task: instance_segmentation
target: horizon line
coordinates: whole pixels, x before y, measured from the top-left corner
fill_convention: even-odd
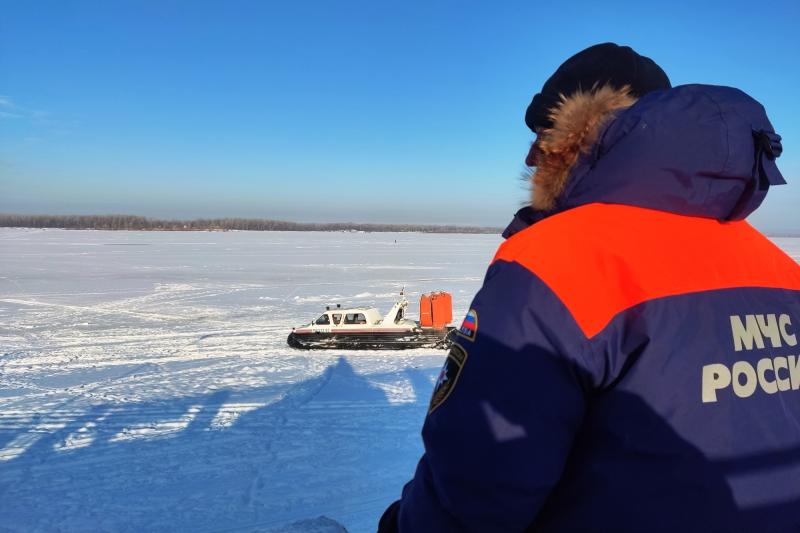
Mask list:
[[[265,218],[231,217],[192,218],[188,219],[148,217],[128,214],[82,215],[26,214],[0,213],[0,227],[43,229],[78,229],[156,231],[199,231],[222,230],[263,231],[344,231],[397,232],[458,233],[485,234],[500,233],[503,228],[491,226],[447,224],[373,223],[351,221],[343,222],[302,222]]]

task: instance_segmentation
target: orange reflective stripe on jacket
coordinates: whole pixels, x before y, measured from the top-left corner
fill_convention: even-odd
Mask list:
[[[621,311],[653,299],[696,292],[741,287],[781,288],[800,290],[800,265],[744,221],[722,222],[711,219],[685,216],[631,206],[595,203],[579,207],[550,217],[511,237],[500,247],[494,259],[519,263],[539,277],[559,298],[569,310],[586,336],[590,338],[597,334]]]

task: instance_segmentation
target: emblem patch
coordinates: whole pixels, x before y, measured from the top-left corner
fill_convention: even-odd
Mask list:
[[[434,389],[430,403],[428,414],[432,413],[435,409],[445,401],[454,388],[466,360],[468,353],[459,345],[455,342],[451,347],[450,351],[435,384]]]
[[[470,309],[458,331],[458,334],[471,341],[474,340],[478,326],[478,318],[477,313],[474,309]]]

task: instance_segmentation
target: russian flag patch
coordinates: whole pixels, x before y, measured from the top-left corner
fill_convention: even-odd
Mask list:
[[[477,313],[474,309],[470,309],[460,327],[458,333],[462,336],[470,340],[474,340],[477,330],[478,324],[478,320]]]

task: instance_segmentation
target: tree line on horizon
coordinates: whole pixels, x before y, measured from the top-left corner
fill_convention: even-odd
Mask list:
[[[353,231],[378,232],[464,233],[483,234],[499,233],[499,228],[471,226],[440,225],[344,223],[303,223],[264,219],[230,218],[179,220],[157,219],[131,215],[34,215],[0,214],[0,227],[109,230],[160,231],[225,231],[230,230],[253,231]]]

